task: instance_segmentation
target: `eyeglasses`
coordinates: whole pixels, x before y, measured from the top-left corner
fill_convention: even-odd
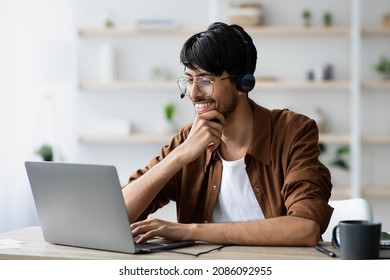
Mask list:
[[[215,81],[207,77],[198,77],[194,78],[180,77],[177,82],[180,90],[181,91],[181,95],[182,99],[185,95],[189,95],[189,94],[192,88],[194,82],[195,82],[199,91],[200,92],[205,96],[210,96],[213,94],[214,90],[214,85]],[[234,76],[230,76],[223,78],[219,78],[219,80],[225,80],[233,77]]]

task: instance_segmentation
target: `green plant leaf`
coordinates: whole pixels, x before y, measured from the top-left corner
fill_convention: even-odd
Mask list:
[[[336,167],[340,168],[346,171],[350,170],[349,169],[349,166],[347,162],[344,160],[339,158],[334,160],[330,162],[330,164],[335,167]]]
[[[341,156],[341,155],[349,153],[350,150],[349,145],[343,145],[339,147],[338,147],[336,151],[336,155]]]
[[[322,143],[319,143],[319,148],[321,153],[323,153],[327,152],[327,148],[326,144]]]
[[[165,116],[168,121],[172,121],[173,119],[173,118],[175,111],[175,105],[172,103],[170,103],[165,106]]]
[[[381,56],[378,61],[374,66],[374,71],[375,69],[378,73],[385,74],[389,74],[390,72],[390,59],[384,56]]]
[[[310,19],[311,18],[311,14],[310,10],[306,9],[302,12],[302,17],[305,19]]]
[[[52,161],[53,159],[53,150],[51,146],[52,145],[44,144],[36,151],[37,154],[41,156],[44,161]]]

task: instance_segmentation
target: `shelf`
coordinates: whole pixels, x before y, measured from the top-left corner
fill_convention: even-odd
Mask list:
[[[188,35],[195,34],[201,30],[189,29],[174,28],[162,29],[147,29],[125,28],[116,27],[114,28],[81,28],[78,33],[80,37],[126,37],[142,35]]]
[[[139,133],[133,134],[120,136],[98,135],[86,135],[78,137],[81,143],[137,143],[143,142],[148,143],[156,143],[169,142],[174,135],[172,134],[167,135],[157,134],[144,134]],[[350,134],[334,133],[319,133],[319,141],[324,143],[335,144],[345,144],[349,143],[350,139]],[[390,134],[363,134],[362,139],[363,143],[370,144],[390,144]]]
[[[133,81],[120,80],[116,81],[110,82],[89,81],[80,83],[80,88],[87,90],[130,90],[153,89],[157,89],[161,90],[168,89],[177,89],[177,83],[175,80],[161,81]],[[257,80],[255,90],[350,90],[350,81],[325,81],[319,82],[315,81],[311,82],[297,82],[275,81],[270,81]],[[390,81],[382,80],[384,81],[368,81],[361,83],[364,90],[390,90]]]
[[[263,26],[259,27],[247,27],[246,30],[250,35],[257,36],[269,36],[267,35],[286,36],[290,35],[297,36],[307,36],[313,35],[317,36],[332,35],[332,36],[339,35],[344,36],[350,34],[350,28],[348,27],[293,27],[271,26]],[[143,35],[191,35],[200,32],[202,29],[169,28],[171,29],[151,29],[121,28],[115,27],[117,28],[83,28],[79,29],[79,37],[125,37]]]
[[[362,139],[363,143],[372,144],[389,144],[390,142],[390,134],[364,134],[362,137]]]
[[[390,186],[362,186],[362,197],[373,198],[390,198]],[[332,198],[330,199],[339,199],[350,198],[351,196],[351,191],[349,187],[343,186],[334,186],[332,189]]]
[[[176,80],[160,81],[134,81],[118,80],[120,81],[106,82],[80,82],[80,88],[86,90],[155,90],[178,89]],[[274,81],[269,82],[262,80],[257,80],[255,90],[349,90],[350,85],[349,81],[337,81],[315,82],[296,82]]]
[[[350,135],[348,134],[330,133],[320,133],[319,136],[319,142],[331,144],[345,144],[349,143],[350,139]]]
[[[146,89],[153,90],[176,89],[178,89],[177,82],[173,80],[167,81],[135,81],[117,80],[119,81],[105,82],[80,82],[80,88],[86,90],[141,90]]]
[[[362,85],[363,89],[368,90],[390,90],[390,80],[384,80],[380,81],[367,81],[362,83]]]
[[[366,27],[362,29],[362,34],[365,36],[390,36],[390,28],[382,27]]]
[[[119,136],[97,135],[84,135],[79,137],[79,141],[82,143],[98,143],[102,144],[107,143],[142,143],[140,142],[149,143],[159,143],[170,142],[170,141],[174,135],[172,134],[167,135],[157,134],[144,134],[138,133],[134,134]],[[323,133],[320,136],[320,141],[328,143],[349,143],[349,134]]]
[[[351,31],[349,27],[313,27],[315,26],[309,27],[292,27],[270,26],[266,26],[262,27],[247,27],[246,30],[250,35],[263,35],[263,36],[267,35],[290,36],[288,35],[301,36],[308,36],[313,35],[317,36],[330,35],[334,36],[337,35],[343,35],[341,36],[349,35]]]
[[[273,82],[261,81],[257,81],[255,90],[350,90],[350,81],[329,81],[297,82],[290,82],[280,81],[282,82],[277,81]]]
[[[320,133],[319,136],[319,141],[322,142],[332,144],[346,144],[350,142],[350,136],[349,134],[329,133]],[[361,138],[363,143],[368,144],[390,144],[390,134],[371,134],[365,133],[367,134],[363,134]]]
[[[111,136],[103,135],[99,136],[97,135],[93,135],[87,136],[89,135],[80,136],[79,139],[80,143],[89,144],[98,144],[121,143],[169,143],[174,135],[149,134],[138,134],[134,134],[119,136]]]

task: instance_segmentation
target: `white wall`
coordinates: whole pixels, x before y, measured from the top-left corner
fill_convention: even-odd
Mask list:
[[[177,92],[142,91],[138,96],[124,92],[85,92],[76,88],[79,80],[96,78],[98,50],[105,41],[101,39],[85,39],[77,37],[77,28],[101,26],[107,10],[110,10],[116,26],[134,27],[137,19],[146,18],[175,19],[179,26],[203,29],[209,24],[210,19],[225,21],[229,1],[217,0],[134,0],[130,1],[118,0],[6,0],[0,2],[0,59],[7,63],[0,63],[0,153],[0,232],[38,223],[23,165],[24,160],[32,158],[35,147],[40,140],[42,117],[42,104],[46,93],[54,93],[55,112],[48,116],[49,120],[56,118],[57,126],[48,133],[56,138],[64,160],[117,165],[121,181],[125,183],[131,171],[146,164],[152,156],[158,155],[160,144],[80,144],[77,139],[80,122],[84,119],[102,117],[130,117],[138,129],[151,133],[162,118],[162,104],[172,101],[179,105],[176,121],[180,125],[190,122],[194,115],[188,100],[180,100]],[[328,38],[308,38],[304,37],[278,38],[256,37],[255,41],[259,54],[257,75],[275,75],[286,80],[305,80],[306,69],[329,62],[334,63],[336,78],[349,79],[349,39],[343,36]],[[179,51],[187,35],[111,39],[119,56],[118,70],[121,78],[147,80],[153,67],[162,65],[168,68],[174,77],[181,75],[182,67],[179,63]],[[279,91],[252,94],[253,99],[268,107],[288,107],[298,111],[310,114],[315,106],[321,106],[327,112],[328,124],[334,132],[347,132],[349,125],[349,92],[297,92]],[[320,25],[322,13],[327,10],[333,11],[335,25],[348,26],[350,21],[350,1],[298,0],[264,0],[267,25],[301,26],[301,11],[308,6],[313,12],[313,25]],[[388,93],[379,93],[375,99],[364,96],[364,114],[374,118],[374,123],[363,117],[363,130],[368,132],[382,129],[383,120],[389,118],[387,111]],[[366,157],[364,172],[372,175],[372,180],[380,182],[389,178],[387,159],[390,152],[388,146],[372,147],[367,155],[378,154],[383,164],[379,170],[372,170],[373,163],[377,158]],[[376,26],[384,10],[390,11],[388,0],[363,0],[364,8],[363,24]],[[389,53],[389,46],[379,41],[364,45],[363,75],[369,78],[376,78],[369,66],[376,60],[376,52]],[[340,174],[338,181],[348,180],[348,175]],[[215,4],[213,13],[209,13],[209,3]],[[173,209],[168,209],[168,217],[174,217]],[[151,115],[145,119],[145,112]]]
[[[24,161],[38,158],[33,153],[42,140],[50,140],[54,137],[53,141],[60,143],[67,158],[74,158],[73,111],[74,75],[72,71],[74,62],[71,37],[74,33],[72,11],[72,2],[64,0],[51,1],[47,0],[9,0],[0,2],[0,100],[0,132],[0,232],[39,223],[24,167]],[[52,101],[47,102],[45,98],[48,94],[52,95]],[[55,119],[55,126],[46,126]],[[55,107],[46,106],[45,103],[50,103]]]

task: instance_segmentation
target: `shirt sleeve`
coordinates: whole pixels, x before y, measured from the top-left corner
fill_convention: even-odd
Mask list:
[[[145,167],[134,171],[130,174],[128,182],[130,183],[136,180],[142,176],[152,168],[166,157],[169,153],[183,142],[187,136],[189,132],[191,125],[187,125],[181,129],[179,133],[173,137],[169,145],[162,146],[160,150],[160,155],[153,158],[150,161]],[[168,182],[157,195],[151,203],[140,216],[138,220],[143,220],[147,218],[149,214],[156,212],[159,209],[166,205],[171,201],[175,201],[177,197],[177,190],[179,179],[181,173],[180,172],[170,180]]]
[[[299,120],[288,129],[288,134],[286,139],[289,151],[283,160],[285,175],[285,181],[281,193],[284,198],[287,211],[287,215],[297,216],[307,218],[315,221],[321,226],[321,233],[325,232],[334,209],[328,205],[332,187],[330,173],[327,167],[322,164],[319,160],[320,151],[318,141],[318,129],[314,120],[301,116]]]

